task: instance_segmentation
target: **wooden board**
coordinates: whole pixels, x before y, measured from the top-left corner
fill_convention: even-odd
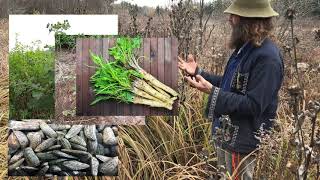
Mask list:
[[[143,105],[120,103],[114,100],[110,100],[98,103],[93,106],[89,104],[94,100],[95,96],[93,92],[92,85],[89,80],[91,76],[95,73],[95,68],[93,67],[93,63],[89,55],[89,50],[99,55],[104,57],[104,59],[112,61],[112,57],[108,53],[108,49],[114,46],[116,40],[116,36],[111,38],[102,38],[98,39],[94,38],[78,38],[76,43],[76,58],[77,62],[76,77],[76,90],[77,94],[76,107],[76,114],[79,116],[142,116],[153,115],[177,115],[178,112],[177,99],[171,111],[164,108],[154,108]],[[177,63],[178,47],[177,38],[144,38],[140,49],[138,55],[146,57],[139,62],[140,66],[159,80],[168,86],[176,90],[178,85],[178,68]]]

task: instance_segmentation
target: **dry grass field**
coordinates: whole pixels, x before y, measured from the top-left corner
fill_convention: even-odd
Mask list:
[[[296,42],[297,58],[299,65],[300,82],[296,74],[290,30],[290,21],[282,16],[275,21],[276,27],[274,35],[278,41],[278,46],[282,49],[286,71],[285,79],[280,94],[280,99],[278,111],[278,117],[272,134],[265,136],[259,149],[255,174],[256,180],[263,176],[269,179],[295,179],[308,169],[308,179],[320,179],[320,117],[309,115],[306,111],[312,112],[310,101],[320,101],[320,41],[316,38],[316,30],[320,30],[320,20],[313,18],[302,18],[294,19],[294,33],[297,38]],[[147,117],[145,126],[120,126],[119,143],[119,157],[121,162],[118,179],[214,179],[219,174],[216,165],[216,155],[211,140],[211,122],[206,119],[203,114],[207,98],[204,94],[197,91],[187,85],[181,78],[179,82],[179,93],[181,94],[179,116],[173,117]],[[177,35],[180,40],[179,53],[192,53],[197,54],[197,61],[206,71],[221,74],[231,50],[225,48],[230,29],[224,18],[212,18],[207,25],[207,28],[199,38],[199,32],[198,19],[192,19],[194,10],[183,6],[167,13],[158,15],[153,12],[149,16],[131,14],[124,10],[118,12],[119,16],[119,34],[141,35],[146,37],[155,36],[159,37]],[[6,129],[7,116],[8,78],[2,72],[7,72],[6,57],[7,48],[1,49],[1,109],[0,113],[1,125],[1,179],[6,176]],[[1,20],[1,42],[7,38],[7,20]],[[292,96],[292,85],[303,84],[300,96]],[[294,108],[298,109],[298,113],[303,112],[307,118],[300,118],[297,124]],[[104,177],[95,178],[91,177],[75,177],[72,179],[104,179]],[[309,154],[311,159],[306,169],[306,164]],[[202,36],[203,40],[199,49],[199,40]],[[314,131],[313,143],[309,144]],[[292,102],[293,98],[297,98],[297,103]],[[303,138],[303,145],[298,143]],[[308,67],[304,69],[306,63]]]
[[[1,170],[0,179],[4,179],[6,175],[7,171],[6,172],[7,166],[7,150],[8,150],[7,146],[7,142],[6,140],[8,135],[7,134],[8,111],[8,102],[9,92],[8,85],[9,87],[8,81],[9,83],[8,74],[8,64],[7,60],[8,54],[8,19],[1,19],[0,22],[0,42],[1,46],[0,53],[0,138],[0,159],[1,163],[0,168]]]
[[[278,111],[278,118],[272,134],[264,137],[258,153],[258,159],[255,174],[255,178],[265,177],[269,179],[294,179],[302,176],[305,169],[306,157],[309,152],[312,130],[317,138],[318,145],[313,145],[312,155],[314,159],[308,165],[308,179],[319,179],[319,157],[320,150],[319,146],[320,126],[319,116],[314,118],[306,116],[303,123],[298,134],[293,132],[300,128],[295,122],[293,107],[297,106],[299,113],[306,113],[310,106],[309,101],[320,101],[320,79],[319,75],[320,67],[320,42],[316,37],[316,32],[320,27],[320,22],[314,18],[304,18],[294,19],[294,35],[297,39],[295,44],[297,51],[298,70],[301,77],[299,82],[303,84],[301,96],[297,104],[292,104],[292,97],[289,92],[290,87],[299,83],[294,66],[294,58],[291,38],[290,21],[282,16],[275,20],[275,30],[274,35],[283,54],[286,71],[285,79],[280,94],[280,99]],[[180,112],[178,117],[151,117],[147,119],[146,126],[122,127],[121,135],[123,143],[123,147],[120,152],[127,176],[133,179],[200,179],[213,178],[217,177],[216,160],[216,155],[210,140],[211,124],[203,115],[207,97],[187,85],[180,79],[179,87],[182,98],[180,102]],[[225,17],[209,21],[207,29],[203,36],[205,42],[202,48],[202,52],[196,51],[198,39],[198,20],[194,21],[186,14],[181,14],[174,23],[178,25],[186,18],[193,22],[189,31],[191,39],[187,38],[188,33],[182,31],[188,25],[187,20],[179,29],[181,30],[180,53],[187,49],[189,53],[197,53],[198,64],[206,70],[220,75],[231,52],[226,46],[230,28]],[[120,34],[129,34],[133,31],[145,36],[168,36],[173,35],[172,19],[169,14],[155,15],[149,15],[154,18],[144,16],[126,15],[120,16]],[[210,27],[214,27],[210,38],[206,40],[210,33]],[[296,143],[302,138],[305,145]],[[172,14],[179,15],[178,10]],[[304,69],[305,64],[309,67]]]

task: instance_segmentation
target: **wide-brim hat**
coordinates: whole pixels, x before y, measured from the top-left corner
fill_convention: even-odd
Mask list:
[[[223,12],[226,13],[233,14],[244,17],[258,17],[265,18],[269,17],[278,16],[279,14],[275,11],[273,9],[270,4],[269,0],[236,0]]]

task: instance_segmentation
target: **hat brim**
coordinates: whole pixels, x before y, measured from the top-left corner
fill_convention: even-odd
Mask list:
[[[232,4],[223,12],[229,14],[233,14],[244,17],[259,17],[264,18],[278,16],[280,15],[270,7],[272,6],[270,6],[267,8],[250,8],[240,7],[233,4]]]

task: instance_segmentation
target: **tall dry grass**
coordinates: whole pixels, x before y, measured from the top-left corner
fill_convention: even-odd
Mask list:
[[[217,176],[215,151],[211,142],[211,123],[203,115],[206,99],[204,95],[184,84],[184,88],[180,88],[180,92],[185,97],[180,104],[180,112],[178,117],[149,117],[146,126],[121,127],[120,156],[122,163],[120,177],[126,179],[202,179],[213,178]],[[285,53],[285,47],[290,47],[290,30],[286,28],[288,21],[281,17],[275,20],[276,25],[275,34],[278,39],[278,45],[283,52],[286,71],[285,80],[279,96],[278,118],[275,124],[272,134],[263,137],[261,146],[257,152],[257,165],[255,171],[255,178],[259,179],[263,177],[267,179],[297,179],[299,166],[297,147],[292,143],[295,137],[293,133],[295,127],[292,110],[289,105],[290,99],[287,88],[297,82],[292,69],[292,50]],[[319,52],[320,42],[315,39],[311,29],[320,27],[320,23],[310,19],[295,20],[295,32],[300,41],[297,45],[298,57],[298,62],[304,62],[310,65],[309,69],[301,72],[305,87],[304,98],[300,103],[301,110],[306,109],[306,104],[311,100],[320,100],[319,87],[320,56]],[[208,23],[215,26],[212,36],[204,47],[203,53],[198,56],[198,63],[208,71],[217,74],[221,74],[230,52],[225,46],[230,29],[225,19],[218,18]],[[146,35],[150,34],[167,35],[173,35],[167,29],[172,29],[168,13],[160,16],[153,16],[151,22],[141,15],[136,15],[136,28],[139,34]],[[134,23],[129,19],[135,19],[124,15],[120,19],[120,34],[126,34],[129,27]],[[307,119],[303,126],[303,136],[307,145],[310,141],[311,123]],[[308,179],[316,179],[319,175],[318,164],[314,161],[309,170]],[[189,52],[193,52],[197,39],[191,38]],[[192,37],[196,37],[197,25],[190,27]],[[320,121],[318,117],[316,126],[319,135]],[[315,147],[314,154],[319,156],[319,151]],[[185,83],[180,78],[179,88]],[[148,21],[149,30],[144,29]],[[230,174],[230,178],[235,177]]]
[[[7,56],[8,48],[8,19],[0,19],[0,47],[1,45],[0,52],[0,179],[5,179],[7,172],[7,141],[6,143],[7,135],[7,131],[8,111],[8,98],[9,92],[8,85],[9,87],[8,70]]]
[[[203,113],[207,97],[186,85],[180,80],[179,85],[181,91],[185,98],[181,101],[179,116],[175,117],[149,117],[145,126],[120,126],[119,157],[121,161],[119,169],[119,179],[204,179],[213,178],[217,175],[215,151],[211,142],[211,122],[204,118]],[[296,147],[292,144],[293,136],[294,122],[289,104],[289,96],[286,89],[295,79],[289,75],[291,63],[289,54],[284,53],[287,72],[284,84],[280,94],[280,100],[278,112],[278,119],[272,134],[264,137],[262,145],[259,149],[255,174],[256,179],[263,177],[270,179],[295,179],[297,175],[298,164]],[[320,80],[318,75],[320,68],[320,42],[313,39],[312,29],[320,27],[316,20],[304,20],[296,22],[295,31],[300,39],[298,51],[299,61],[310,63],[310,69],[302,74],[305,86],[305,95],[304,104],[311,100],[320,100],[319,86]],[[230,52],[225,46],[229,28],[224,20],[218,19],[210,22],[215,28],[212,36],[204,48],[203,53],[198,59],[199,64],[208,71],[221,74]],[[142,34],[164,36],[170,34],[170,17],[166,13],[149,21],[151,32],[145,31],[146,23],[150,18],[138,15],[137,20],[138,31]],[[281,35],[281,41],[279,45],[281,48],[289,43],[288,38],[289,31],[284,28],[284,20],[280,18],[277,24],[276,34]],[[131,22],[126,12],[120,15],[121,34],[125,34]],[[1,173],[0,179],[5,177],[6,170],[6,148],[1,153]],[[308,120],[303,126],[304,137],[308,142],[311,126]],[[6,146],[6,127],[1,127],[1,148]],[[314,180],[317,176],[317,166],[313,164],[310,169],[309,178]],[[103,177],[97,178],[89,177],[75,178],[73,179],[106,179]],[[191,39],[190,53],[194,47],[195,40]],[[6,116],[2,116],[1,122],[7,122]],[[317,129],[319,132],[320,122],[318,117],[317,124]],[[194,35],[196,27],[192,27],[190,30]]]
[[[210,177],[212,173],[216,171],[214,163],[216,159],[214,155],[214,150],[211,141],[211,137],[210,133],[211,123],[206,120],[202,115],[204,103],[202,94],[191,90],[188,92],[187,101],[179,107],[180,111],[178,117],[150,117],[147,119],[146,126],[122,126],[120,133],[121,140],[119,144],[120,148],[121,168],[122,169],[120,179],[124,178],[133,179],[203,179],[206,177]],[[192,104],[186,103],[192,101]]]

